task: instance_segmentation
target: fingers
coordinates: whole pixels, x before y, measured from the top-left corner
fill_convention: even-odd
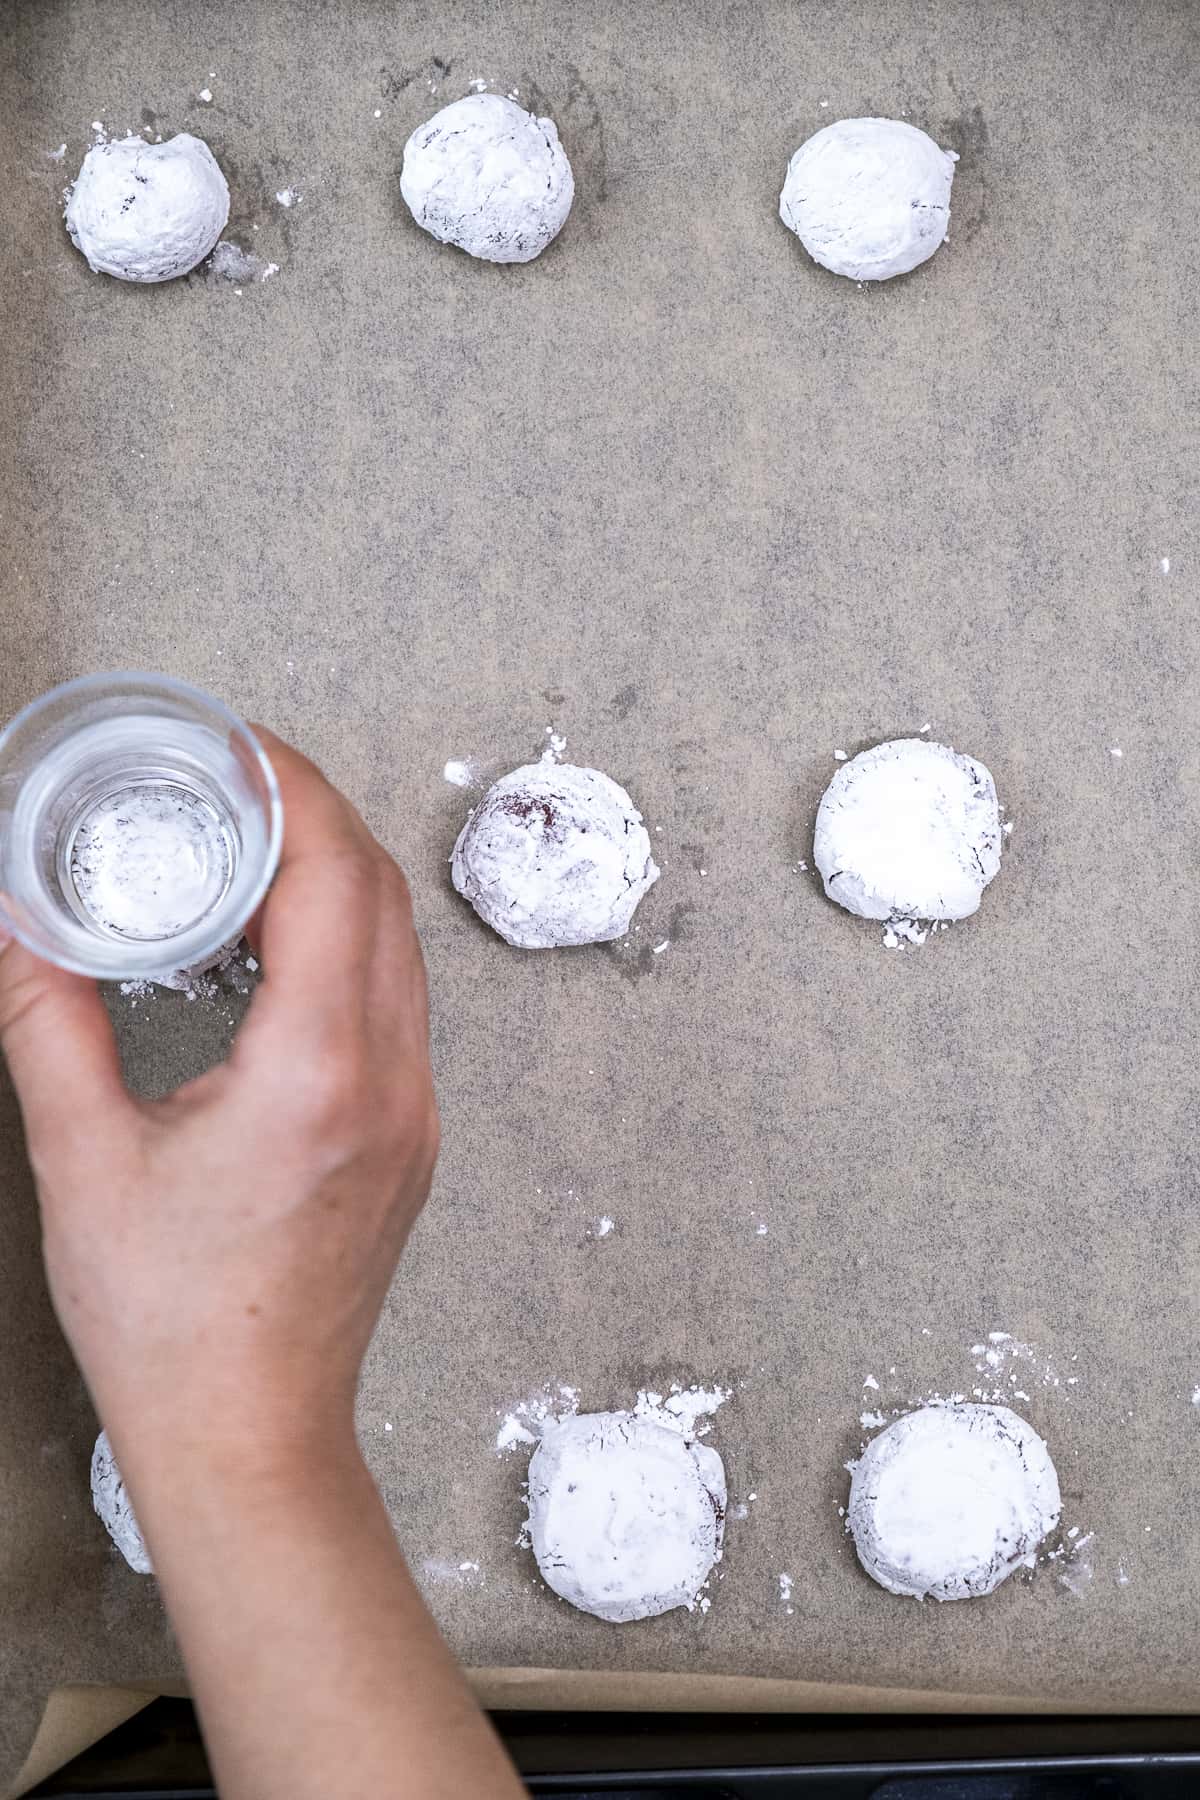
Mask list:
[[[56,1144],[108,1126],[133,1106],[122,1079],[116,1040],[96,983],[47,964],[17,942],[0,936],[0,1043],[20,1100],[31,1157],[36,1163]]]
[[[284,809],[284,842],[279,872],[262,911],[260,928],[264,977],[234,1054],[237,1062],[268,1053],[290,1058],[299,1045],[325,1048],[352,1033],[362,1036],[379,1001],[381,985],[389,991],[418,955],[403,878],[350,804],[307,759],[267,731],[256,728],[278,777]]]

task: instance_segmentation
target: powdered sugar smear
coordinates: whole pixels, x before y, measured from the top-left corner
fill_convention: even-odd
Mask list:
[[[443,776],[446,782],[458,788],[469,788],[479,785],[479,775],[473,762],[469,758],[448,760],[443,767]]]
[[[279,270],[279,264],[268,262],[231,240],[221,239],[209,258],[207,265],[213,275],[226,280],[233,284],[246,284],[265,281]]]
[[[441,1586],[449,1585],[467,1588],[480,1588],[486,1583],[480,1563],[473,1559],[463,1559],[428,1557],[421,1562],[422,1573],[430,1583]]]
[[[1094,1557],[1095,1536],[1093,1532],[1083,1533],[1080,1526],[1074,1526],[1062,1533],[1061,1542],[1045,1554],[1044,1562],[1056,1570],[1059,1583],[1076,1598],[1082,1598],[1093,1581],[1095,1572]]]

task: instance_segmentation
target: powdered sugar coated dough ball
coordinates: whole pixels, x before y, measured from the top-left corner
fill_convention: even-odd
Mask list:
[[[537,949],[609,941],[627,933],[636,907],[659,874],[641,816],[622,787],[597,770],[546,761],[520,767],[495,783],[471,814],[456,843],[452,860],[452,882],[485,922],[516,948]]]
[[[153,1568],[147,1548],[130,1502],[106,1432],[101,1431],[95,1443],[91,1467],[91,1488],[94,1508],[131,1569],[140,1574],[153,1574]]]
[[[403,154],[401,192],[416,222],[438,240],[460,247],[470,255],[496,263],[528,262],[537,256],[558,234],[570,211],[574,193],[573,173],[552,120],[537,118],[510,99],[496,94],[474,93],[446,107],[410,136]]]
[[[548,1586],[571,1604],[610,1622],[628,1622],[691,1605],[721,1553],[726,1496],[723,1464],[716,1451],[667,1426],[627,1412],[570,1415],[547,1425],[530,1461],[528,1483],[529,1533],[539,1568]]]
[[[994,780],[984,765],[921,737],[884,742],[841,765],[823,795],[815,822],[814,855],[828,897],[858,916],[880,920],[958,920],[977,911],[983,890],[999,870],[1002,832]]]
[[[933,255],[948,233],[950,192],[957,154],[941,149],[927,134],[906,122],[874,118],[839,120],[816,132],[795,152],[789,165],[780,199],[780,216],[816,261],[833,272],[859,281],[887,279],[910,271]]]
[[[932,1405],[896,1420],[871,1442],[852,1472],[849,1520],[860,1562],[871,1577],[894,1594],[944,1601],[988,1595],[1021,1565],[1033,1567],[1037,1546],[1058,1522],[1061,1506],[1058,1479],[1045,1442],[1016,1414],[1002,1405]]]
[[[229,217],[229,190],[224,177],[207,144],[186,132],[161,144],[150,144],[138,137],[96,144],[88,151],[67,203],[65,217],[69,236],[94,270],[128,281],[154,283],[188,274],[213,250]]]

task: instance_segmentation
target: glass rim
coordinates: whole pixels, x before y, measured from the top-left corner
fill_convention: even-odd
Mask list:
[[[262,873],[247,894],[245,922],[250,920],[262,904],[277,873],[283,842],[284,810],[277,776],[267,753],[251,726],[219,697],[193,683],[151,670],[119,669],[75,677],[46,690],[22,707],[0,730],[0,759],[10,742],[51,704],[73,695],[85,699],[90,694],[127,683],[131,689],[142,688],[180,697],[213,715],[227,729],[231,743],[248,743],[266,791],[267,846]],[[95,968],[74,957],[69,950],[57,950],[52,954],[28,932],[15,914],[19,909],[6,906],[7,895],[0,891],[0,917],[7,932],[37,957],[69,972],[95,980],[121,980],[122,975],[97,975]],[[146,957],[143,979],[154,980],[180,971],[179,959],[161,960]]]

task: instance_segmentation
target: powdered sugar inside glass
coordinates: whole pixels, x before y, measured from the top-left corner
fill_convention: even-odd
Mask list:
[[[282,840],[282,806],[273,769],[250,729],[218,699],[169,676],[124,672],[84,677],[53,689],[20,712],[0,734],[0,922],[34,952],[76,973],[111,980],[155,978],[202,966],[238,936],[264,898],[276,869]]]

